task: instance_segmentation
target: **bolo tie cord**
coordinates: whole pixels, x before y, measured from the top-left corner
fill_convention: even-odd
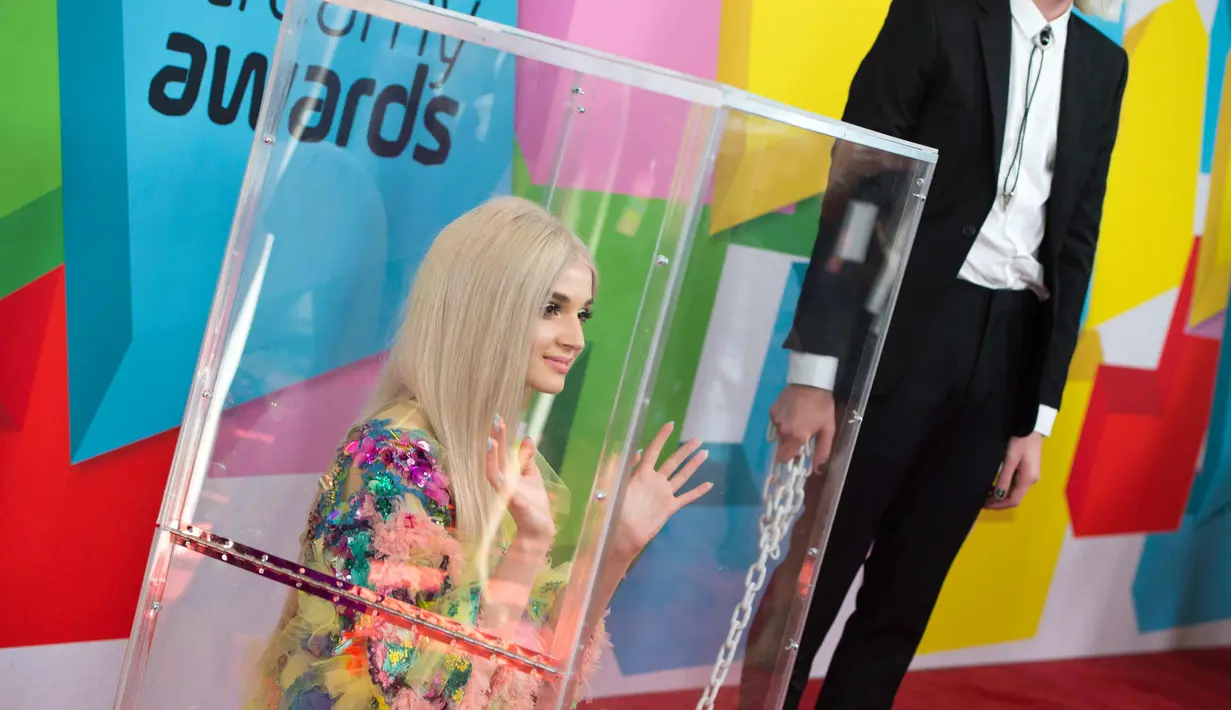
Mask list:
[[[1005,208],[1009,205],[1015,194],[1019,181],[1022,167],[1027,120],[1041,79],[1046,45],[1050,43],[1050,28],[1046,28],[1039,34],[1043,41],[1036,41],[1032,43],[1032,49],[1029,57],[1027,71],[1027,91],[1023,115],[1013,157],[1010,164],[1010,170],[1005,176],[1002,188],[1002,197]],[[1034,74],[1033,85],[1030,80],[1037,55],[1039,65],[1038,72]],[[1012,177],[1012,186],[1008,183]]]

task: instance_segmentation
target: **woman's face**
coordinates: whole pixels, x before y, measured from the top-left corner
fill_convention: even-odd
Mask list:
[[[563,271],[553,286],[552,293],[535,328],[530,361],[527,376],[527,386],[544,394],[556,394],[563,390],[567,374],[584,347],[583,323],[590,318],[593,299],[593,274],[583,262],[575,262]]]

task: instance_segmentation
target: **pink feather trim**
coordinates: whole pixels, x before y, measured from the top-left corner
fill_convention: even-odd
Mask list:
[[[372,525],[373,537],[373,549],[391,561],[413,561],[420,564],[439,565],[447,558],[449,575],[456,576],[462,571],[464,562],[460,544],[444,527],[409,513],[402,515],[391,515],[387,521],[375,520]],[[369,503],[366,499],[363,504],[365,513]]]
[[[370,585],[378,590],[403,589],[419,593],[434,593],[439,591],[446,577],[444,570],[418,566],[400,562],[377,561],[372,561],[368,578]]]
[[[423,699],[417,692],[409,689],[404,689],[395,696],[390,704],[390,710],[437,710],[439,706],[437,703]]]
[[[491,682],[491,693],[489,706],[504,708],[529,710],[535,707],[539,690],[541,685],[541,680],[535,678],[524,672],[514,670],[508,667],[501,667],[495,673]]]
[[[473,667],[466,687],[464,691],[462,702],[457,706],[456,710],[487,710],[490,706],[491,695],[490,676],[490,670],[484,662],[482,669],[477,662]]]

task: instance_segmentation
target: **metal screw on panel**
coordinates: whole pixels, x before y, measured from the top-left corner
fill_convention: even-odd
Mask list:
[[[816,557],[819,553],[819,549],[815,547],[812,547],[807,550],[807,555],[810,557]]]
[[[161,610],[162,606],[163,605],[159,602],[153,602],[151,606],[153,612],[157,612]]]
[[[669,258],[664,255],[660,254],[655,256],[654,264],[658,266],[665,266],[669,264]]]
[[[206,390],[202,392],[202,398],[208,399],[208,398],[212,397],[212,393],[210,390]]]
[[[791,651],[797,650],[800,647],[797,641],[792,640],[786,645],[786,650]]]
[[[265,568],[258,568],[258,574],[263,575],[265,574]]]
[[[574,86],[572,89],[572,93],[578,95],[584,95],[585,93],[583,89],[579,86]]]
[[[595,499],[600,501],[605,500],[606,496],[605,492],[601,490],[595,492]]]
[[[577,109],[577,113],[582,114],[586,113],[586,110],[584,106],[578,106]]]
[[[922,186],[924,185],[924,180],[921,178],[920,178],[916,180],[917,185]]]
[[[269,145],[273,143],[274,139],[272,135],[268,135],[263,136],[263,144]]]
[[[854,423],[861,422],[863,418],[862,414],[857,411],[854,411],[851,416],[850,423]]]

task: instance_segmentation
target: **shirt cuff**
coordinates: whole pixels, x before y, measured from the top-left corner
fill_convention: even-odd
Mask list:
[[[1040,404],[1034,432],[1046,437],[1050,436],[1056,419],[1058,414],[1058,409]]]
[[[788,384],[805,386],[832,391],[836,378],[839,360],[835,357],[792,351],[790,355],[787,377]]]

